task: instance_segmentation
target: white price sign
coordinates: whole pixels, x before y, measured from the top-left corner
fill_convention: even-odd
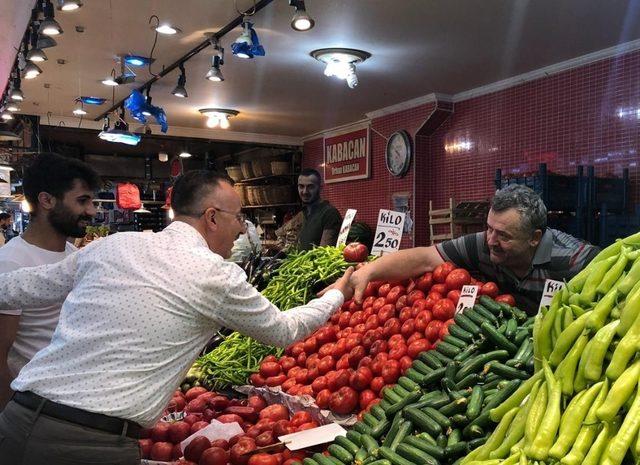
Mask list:
[[[405,218],[405,213],[381,209],[379,214],[373,247],[371,253],[373,255],[379,256],[385,253],[390,253],[399,250]]]
[[[351,225],[356,215],[357,210],[353,209],[348,209],[343,220],[340,230],[336,245],[338,247],[345,244],[350,230]]]
[[[455,312],[457,314],[465,311],[469,309],[474,307],[479,288],[479,287],[475,285],[463,285]]]
[[[564,282],[548,279],[545,282],[542,296],[540,301],[539,308],[539,312],[543,306],[548,306],[551,302],[555,294],[561,290],[564,286]]]

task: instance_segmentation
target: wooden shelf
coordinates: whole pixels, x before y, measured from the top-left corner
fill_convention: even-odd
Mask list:
[[[245,209],[264,208],[282,207],[289,206],[296,206],[300,204],[298,203],[283,203],[279,204],[261,205],[250,205],[244,206],[241,208]]]
[[[236,181],[235,184],[243,184],[251,182],[277,178],[281,178],[285,177],[287,178],[292,177],[298,175],[292,174],[286,174],[282,175],[272,175],[253,178],[244,179],[240,181]]]

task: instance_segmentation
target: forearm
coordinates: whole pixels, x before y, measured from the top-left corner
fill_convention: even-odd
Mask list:
[[[372,262],[366,265],[361,271],[366,271],[367,276],[369,281],[378,280],[383,280],[387,281],[396,280],[402,280],[417,276],[433,270],[435,267],[444,262],[433,245],[429,247],[419,247],[411,249],[401,250],[392,254],[384,255]]]

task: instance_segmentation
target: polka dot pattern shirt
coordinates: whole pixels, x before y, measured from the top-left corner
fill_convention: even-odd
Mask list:
[[[202,348],[214,333],[223,326],[239,331],[266,344],[285,346],[306,336],[324,323],[343,302],[342,292],[334,290],[304,306],[282,313],[250,285],[242,269],[209,250],[202,236],[185,222],[175,222],[160,233],[119,233],[93,243],[59,263],[14,271],[0,276],[0,308],[39,307],[63,302],[59,322],[50,345],[38,352],[20,372],[10,387],[18,391],[32,391],[50,400],[69,406],[133,421],[147,427],[155,422]]]

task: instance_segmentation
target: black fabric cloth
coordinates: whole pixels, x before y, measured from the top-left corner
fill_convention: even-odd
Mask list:
[[[308,250],[320,244],[324,231],[331,231],[331,235],[328,240],[328,245],[335,245],[342,222],[342,218],[338,210],[327,201],[323,200],[303,210],[304,218],[303,224],[298,239],[298,247],[302,250]]]

